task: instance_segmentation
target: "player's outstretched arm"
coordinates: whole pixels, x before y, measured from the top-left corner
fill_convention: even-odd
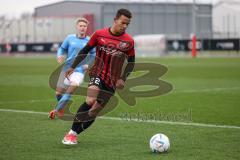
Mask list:
[[[57,53],[57,61],[59,64],[63,63],[64,59],[65,61],[65,56],[68,50],[69,46],[69,41],[70,37],[68,37],[70,36],[66,37],[60,47],[58,48]]]
[[[135,56],[132,56],[128,57],[128,63],[121,78],[117,80],[116,84],[116,88],[121,89],[123,89],[125,85],[125,82],[127,78],[133,70],[134,69],[135,61]]]
[[[67,78],[72,74],[74,70],[80,62],[81,62],[86,58],[87,54],[93,47],[92,47],[87,44],[84,48],[80,50],[78,54],[70,68],[66,71],[65,76]]]
[[[75,69],[79,63],[81,63],[86,57],[88,53],[93,47],[92,47],[87,44],[84,48],[80,50],[72,65],[71,64],[71,68]]]
[[[127,77],[130,75],[134,68],[135,64],[135,55],[133,56],[129,56],[128,59],[128,63],[121,78],[122,79],[125,81],[126,81]]]

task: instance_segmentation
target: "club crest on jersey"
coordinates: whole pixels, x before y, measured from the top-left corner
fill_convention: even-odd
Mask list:
[[[118,46],[119,49],[122,50],[128,50],[130,46],[131,45],[127,42],[120,42]]]

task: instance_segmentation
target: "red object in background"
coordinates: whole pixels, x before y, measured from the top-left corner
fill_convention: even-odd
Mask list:
[[[197,42],[197,38],[195,34],[193,35],[192,36],[192,56],[193,58],[197,56],[197,46],[196,48]]]
[[[88,28],[86,34],[89,36],[91,36],[93,33],[95,29],[94,28],[94,15],[92,14],[84,14],[83,17],[87,19],[89,22]]]

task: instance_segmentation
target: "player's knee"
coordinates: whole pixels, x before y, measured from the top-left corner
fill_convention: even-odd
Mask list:
[[[87,97],[86,99],[86,103],[91,106],[96,102],[96,98],[91,97]]]
[[[90,117],[97,117],[98,113],[93,110],[90,110],[88,113]]]
[[[92,108],[94,109],[90,109],[88,113],[90,117],[97,117],[100,112],[102,109],[103,108]]]
[[[89,111],[89,116],[93,117],[97,117],[101,111],[104,107],[100,104],[99,103],[95,103]]]

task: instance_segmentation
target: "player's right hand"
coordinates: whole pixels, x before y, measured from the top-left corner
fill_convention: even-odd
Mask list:
[[[69,76],[73,73],[74,69],[73,68],[69,68],[65,73],[65,77],[69,80]]]
[[[122,79],[118,79],[116,83],[116,88],[119,89],[123,89],[125,85],[125,83]]]
[[[57,61],[59,64],[63,63],[63,62],[65,58],[64,56],[59,56],[58,58],[57,56]]]

